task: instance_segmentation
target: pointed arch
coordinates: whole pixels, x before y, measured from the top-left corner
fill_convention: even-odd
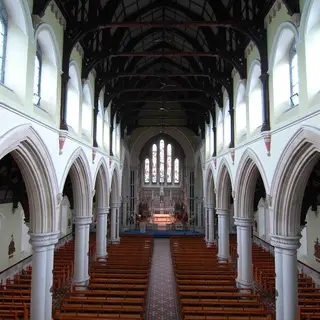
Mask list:
[[[320,158],[320,129],[308,126],[302,126],[287,144],[278,162],[272,183],[271,189],[272,201],[272,205],[274,212],[274,224],[273,229],[275,234],[281,236],[293,236],[295,237],[300,235],[300,217],[301,209],[305,188],[310,175],[315,165]]]
[[[62,193],[67,176],[70,172],[70,177],[72,182],[72,186],[74,199],[74,211],[76,216],[84,217],[88,216],[88,217],[92,216],[92,195],[93,189],[89,163],[87,158],[83,150],[79,146],[73,153],[69,159],[61,180],[60,187],[60,192]]]
[[[96,193],[95,191],[96,199],[96,206],[100,208],[104,208],[108,207],[109,203],[108,194],[109,196],[109,190],[110,180],[108,175],[109,175],[106,162],[104,157],[101,157],[97,165],[97,168],[95,174],[94,173],[93,186],[95,187]]]
[[[114,202],[116,204],[120,203],[121,187],[120,171],[117,163],[115,163],[115,164],[112,171],[111,180],[111,184],[110,188],[111,196],[110,200],[111,202],[111,206]]]
[[[269,192],[269,184],[264,170],[262,164],[254,151],[248,148],[243,154],[240,160],[239,165],[237,171],[235,182],[235,196],[237,200],[235,202],[235,212],[234,216],[238,218],[252,218],[253,212],[253,200],[256,187],[256,183],[260,173],[261,175],[267,195]]]
[[[207,169],[206,178],[206,199],[206,203],[207,205],[211,205],[215,203],[215,185],[214,180],[213,169],[211,163],[210,163]]]
[[[217,188],[216,197],[216,207],[220,209],[226,209],[229,207],[230,201],[230,195],[233,189],[232,177],[230,167],[226,159],[222,157],[222,161],[220,163],[217,176],[216,183],[216,190]]]
[[[57,207],[58,205],[58,183],[52,159],[46,146],[34,128],[29,124],[25,124],[14,128],[9,131],[0,137],[0,159],[10,153],[18,165],[23,177],[26,187],[29,201],[30,211],[30,230],[34,233],[50,233],[59,231],[59,219]]]

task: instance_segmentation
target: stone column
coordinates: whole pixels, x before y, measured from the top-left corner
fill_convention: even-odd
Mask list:
[[[239,287],[244,288],[248,288],[252,287],[253,278],[252,259],[252,234],[253,218],[235,218],[235,223],[237,227],[237,235],[239,238],[239,244],[236,248],[239,250],[238,255],[238,276],[236,280]]]
[[[297,255],[297,251],[300,246],[300,236],[296,237],[288,237],[272,235],[271,239],[271,243],[275,248],[276,283],[276,319],[289,320],[298,318],[298,286]]]
[[[75,249],[74,272],[74,283],[81,285],[86,284],[89,279],[88,270],[88,252],[89,232],[89,228],[92,221],[92,216],[88,217],[74,217],[75,231]]]
[[[107,256],[107,237],[106,239],[107,233],[107,220],[108,208],[104,207],[104,208],[96,208],[97,220],[96,243],[96,257],[101,258],[103,258]]]
[[[230,260],[229,236],[229,210],[227,209],[217,209],[218,221],[218,259],[223,261],[226,260]]]
[[[32,263],[31,297],[30,316],[32,320],[52,320],[52,292],[53,270],[53,262],[54,244],[58,242],[59,233],[54,233],[40,234],[30,233],[30,242],[33,248]]]
[[[128,222],[128,202],[124,201],[126,202],[123,202],[123,216],[124,214],[123,219],[124,223],[123,224],[126,228],[128,223],[127,220]]]
[[[201,215],[200,217],[201,213],[201,209],[199,201],[196,205],[197,217],[197,227],[201,227]]]
[[[118,217],[119,219],[118,208],[118,204],[115,203],[111,205],[111,243],[116,244],[118,244],[120,241],[119,236],[118,238],[119,232],[119,224]]]
[[[214,205],[210,204],[208,205],[207,206],[207,213],[208,237],[207,247],[213,247],[214,241],[214,233],[213,235],[214,229],[214,215],[213,206]]]

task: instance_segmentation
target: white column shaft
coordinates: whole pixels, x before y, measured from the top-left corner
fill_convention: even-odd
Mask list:
[[[297,250],[283,249],[282,255],[282,259],[283,291],[283,319],[285,320],[298,319],[298,291],[297,268]]]
[[[45,320],[51,320],[52,318],[52,293],[53,277],[54,257],[54,245],[50,245],[52,246],[48,246],[48,247],[46,255],[46,290],[45,294],[46,298],[45,305]]]
[[[274,251],[275,257],[275,263],[276,283],[275,282],[276,289],[276,315],[277,319],[283,319],[283,274],[282,253],[282,249],[276,247]]]
[[[241,272],[241,276],[240,280],[242,284],[250,286],[252,285],[253,278],[252,259],[252,242],[251,231],[252,227],[250,226],[239,226],[236,228],[240,228],[241,236],[241,244],[242,250],[241,248],[240,264],[242,269]]]
[[[86,230],[85,225],[76,224],[75,227],[75,250],[74,271],[74,280],[75,282],[80,284],[85,281],[84,268],[84,264],[85,248],[86,250],[85,243],[86,239],[85,232]]]
[[[111,241],[117,240],[116,239],[116,209],[117,209],[116,207],[112,207],[111,210]]]
[[[41,320],[45,319],[46,303],[46,279],[47,275],[46,264],[46,258],[47,254],[46,248],[42,247],[33,247],[32,266],[31,301],[31,309],[30,320]],[[51,280],[52,278],[52,268],[51,270]]]
[[[219,214],[218,218],[219,238],[218,258],[225,260],[230,258],[229,241],[229,216],[228,212],[223,214]]]
[[[212,207],[207,210],[208,214],[207,220],[208,228],[208,241],[212,243],[214,240],[214,233],[213,235],[214,229],[214,215]]]
[[[242,235],[241,231],[239,227],[237,227],[237,265],[238,279],[240,275],[240,279],[242,276],[242,266],[241,262],[242,250],[241,235]]]
[[[107,223],[107,213],[102,213],[97,215],[97,222],[96,241],[96,256],[99,257],[105,257],[106,255],[106,235],[107,227],[106,229]]]
[[[85,227],[85,248],[84,261],[83,266],[84,264],[84,272],[83,270],[85,280],[88,280],[89,278],[89,242],[90,228],[90,224],[86,224]]]

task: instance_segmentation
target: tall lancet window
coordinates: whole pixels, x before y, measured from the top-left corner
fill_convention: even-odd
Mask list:
[[[174,162],[174,183],[179,183],[180,179],[180,173],[179,160],[177,157]]]
[[[167,147],[167,183],[172,183],[172,148],[171,144],[168,144]]]
[[[153,144],[152,151],[152,183],[156,183],[157,181],[157,145],[155,144]]]
[[[149,158],[147,158],[145,159],[144,174],[144,181],[145,183],[149,183],[150,181],[150,162]]]
[[[165,167],[164,160],[165,162],[164,149],[164,140],[160,140],[160,152],[159,159],[160,165],[159,169],[160,177],[160,183],[164,183],[164,176],[165,172],[164,167]]]

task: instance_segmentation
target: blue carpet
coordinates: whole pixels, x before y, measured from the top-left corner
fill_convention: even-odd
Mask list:
[[[154,236],[154,238],[168,238],[169,236],[180,235],[188,235],[192,236],[197,235],[203,235],[204,237],[204,233],[202,233],[194,231],[185,231],[167,230],[146,230],[145,234]],[[140,231],[141,230],[130,230],[132,231],[127,231],[119,233],[121,238],[121,235],[136,235],[141,234]]]

